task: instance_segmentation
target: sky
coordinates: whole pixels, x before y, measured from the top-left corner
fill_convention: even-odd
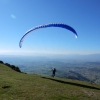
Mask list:
[[[0,54],[7,55],[30,55],[39,54],[37,55],[46,54],[96,54],[100,54],[100,0],[0,0],[0,50]],[[71,31],[61,28],[54,27],[50,28],[43,28],[30,33],[24,40],[22,47],[21,49],[19,46],[19,42],[23,35],[30,29],[36,26],[44,24],[48,24],[49,23],[63,23],[68,25],[74,28],[78,34],[78,38],[76,39],[74,35]]]

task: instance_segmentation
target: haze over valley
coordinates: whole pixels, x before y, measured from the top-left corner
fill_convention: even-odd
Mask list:
[[[96,83],[100,83],[100,54],[92,54],[90,55],[48,55],[42,56],[44,55],[40,56],[20,56],[12,55],[14,56],[2,55],[0,56],[0,60],[1,60],[5,63],[9,63],[13,65],[15,65],[19,67],[21,71],[29,74],[36,74],[46,76],[51,76],[52,74],[52,68],[56,68],[57,72],[56,73],[56,77],[66,78],[75,79],[79,80],[92,82]]]

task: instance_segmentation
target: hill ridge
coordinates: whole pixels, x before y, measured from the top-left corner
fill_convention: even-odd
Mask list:
[[[55,78],[43,76],[41,76],[33,74],[29,74],[19,73],[15,71],[3,64],[0,64],[0,100],[6,99],[7,100],[41,100],[99,100],[100,96],[100,85],[98,84],[92,84],[88,82],[81,81],[68,79],[60,78]]]

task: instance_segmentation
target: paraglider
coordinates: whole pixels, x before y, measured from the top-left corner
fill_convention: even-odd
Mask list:
[[[56,68],[52,69],[52,77],[54,77],[56,72]]]
[[[50,24],[45,24],[38,26],[35,27],[26,32],[25,34],[21,39],[19,43],[19,46],[21,49],[23,41],[26,36],[33,31],[41,28],[54,27],[59,27],[64,28],[68,30],[69,30],[74,33],[76,38],[78,37],[77,33],[76,32],[71,26],[61,23],[48,23]]]

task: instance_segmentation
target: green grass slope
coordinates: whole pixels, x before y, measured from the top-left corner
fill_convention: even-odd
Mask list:
[[[0,65],[0,100],[100,100],[100,85],[96,84],[92,84],[87,82],[85,82],[74,80],[64,79],[60,78],[44,77],[36,75],[20,73],[13,70],[5,65],[1,64]]]

